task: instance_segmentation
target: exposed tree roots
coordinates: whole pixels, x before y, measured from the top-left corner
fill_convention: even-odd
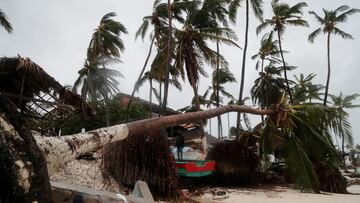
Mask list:
[[[45,157],[38,147],[34,138],[29,130],[25,128],[23,124],[24,122],[18,115],[16,108],[11,105],[8,100],[0,95],[0,160],[0,184],[2,188],[0,191],[0,202],[52,202],[51,193],[51,189],[47,170]]]
[[[176,168],[174,158],[169,148],[170,144],[166,137],[162,136],[159,136],[160,132],[150,132],[144,135],[134,135],[129,137],[125,140],[107,145],[104,150],[103,155],[103,162],[102,167],[105,178],[110,176],[116,180],[121,186],[132,187],[134,186],[137,180],[142,180],[147,182],[151,191],[155,196],[162,197],[170,197],[176,194],[177,179],[176,172]]]

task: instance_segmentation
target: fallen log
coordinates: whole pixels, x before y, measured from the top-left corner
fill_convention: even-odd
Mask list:
[[[49,202],[48,197],[41,200],[37,199],[36,195],[30,194],[32,186],[40,178],[41,180],[41,175],[46,176],[42,180],[48,181],[48,176],[54,173],[59,167],[67,162],[76,158],[87,152],[95,151],[107,144],[122,140],[132,135],[145,133],[154,130],[211,118],[229,112],[240,112],[258,115],[270,115],[275,112],[272,110],[261,110],[239,105],[229,105],[209,110],[162,117],[146,119],[133,122],[94,130],[83,133],[58,137],[49,137],[35,136],[37,145],[44,156],[46,161],[47,169],[46,173],[39,173],[33,163],[28,163],[26,156],[19,156],[10,158],[14,165],[18,169],[13,178],[14,184],[23,189],[25,196],[31,196],[30,201]],[[21,132],[27,129],[21,129],[18,125],[14,127],[13,123],[14,119],[7,119],[16,115],[16,109],[0,111],[0,146],[11,149],[12,153],[18,152],[22,148],[14,148],[14,143],[25,141],[18,137]],[[49,183],[44,185],[44,181],[40,183],[44,189],[49,190]],[[30,153],[28,149],[21,153]],[[29,173],[23,172],[25,167]],[[41,158],[38,162],[44,162]],[[37,193],[42,190],[36,189]],[[27,147],[23,143],[22,147]],[[15,164],[21,162],[21,164]]]

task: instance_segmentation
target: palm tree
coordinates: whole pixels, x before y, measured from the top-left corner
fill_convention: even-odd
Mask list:
[[[166,113],[167,102],[168,94],[169,83],[170,69],[172,58],[172,38],[173,34],[172,23],[172,17],[171,0],[168,0],[168,26],[167,45],[167,50],[168,50],[166,63],[165,76],[164,96],[164,98],[162,106],[163,106],[162,110],[162,114],[165,115]]]
[[[120,33],[127,33],[126,28],[119,22],[112,19],[117,13],[111,12],[104,15],[100,21],[99,26],[95,30],[90,41],[89,46],[87,52],[87,58],[84,67],[86,68],[79,71],[80,76],[79,77],[75,84],[77,83],[84,84],[80,82],[86,75],[86,83],[90,84],[85,87],[84,91],[89,91],[92,97],[98,92],[105,100],[106,116],[106,122],[107,126],[110,126],[110,118],[108,106],[109,94],[113,93],[113,89],[118,91],[118,88],[114,89],[114,85],[118,85],[114,77],[122,75],[118,72],[110,69],[106,69],[105,65],[112,61],[119,62],[120,60],[120,52],[124,51],[124,46],[123,42],[120,37]],[[89,74],[91,79],[91,77],[98,78],[98,83],[92,83],[97,80],[89,80]],[[100,68],[102,66],[104,70],[98,70],[95,68]],[[106,74],[106,72],[111,72],[115,75]],[[104,72],[101,77],[98,75]],[[100,87],[93,88],[95,85]],[[84,93],[85,95],[88,93]]]
[[[319,164],[322,164],[339,174],[339,167],[341,163],[331,139],[331,135],[330,131],[334,130],[334,126],[332,123],[336,122],[336,110],[319,104],[311,104],[289,105],[287,101],[287,97],[283,96],[280,101],[272,108],[285,113],[283,113],[265,120],[267,121],[259,142],[261,156],[271,153],[274,149],[279,148],[283,151],[284,157],[288,172],[297,185],[304,191],[309,191],[318,192],[330,184],[331,180],[322,178],[317,172]],[[346,184],[339,190],[346,190]],[[343,182],[339,180],[338,184]]]
[[[194,2],[185,2],[176,0],[172,3],[168,0],[167,4],[160,1],[162,0],[155,0],[153,5],[153,9],[152,14],[144,17],[143,22],[139,28],[136,33],[136,38],[141,36],[143,40],[145,36],[149,29],[149,26],[152,25],[153,29],[150,34],[151,42],[149,52],[142,69],[134,86],[131,96],[131,98],[134,96],[137,86],[143,75],[152,51],[152,47],[155,42],[159,49],[165,49],[167,50],[166,59],[165,74],[164,72],[165,82],[167,75],[167,65],[172,65],[167,61],[169,60],[168,56],[173,56],[168,52],[172,49],[166,49],[169,47],[169,43],[171,43],[171,37],[167,37],[172,33],[170,24],[172,24],[173,19],[180,23],[182,23],[184,20],[181,14],[189,7],[193,6]],[[129,108],[131,104],[131,99],[127,107]],[[162,63],[161,66],[165,66]],[[170,73],[172,72],[169,68]],[[163,43],[166,41],[166,44]],[[167,99],[163,98],[167,101]],[[167,89],[167,87],[164,88]],[[167,90],[164,91],[167,92]],[[166,111],[163,112],[166,113]]]
[[[323,88],[323,86],[318,84],[313,84],[312,81],[316,76],[316,74],[312,73],[306,76],[306,77],[302,74],[298,77],[294,74],[295,79],[295,83],[296,83],[293,89],[294,89],[294,100],[297,102],[306,102],[308,99],[311,104],[312,100],[312,99],[316,99],[320,100],[320,95],[319,91]]]
[[[286,83],[284,79],[280,77],[281,73],[283,69],[280,67],[275,67],[270,65],[270,66],[265,67],[265,72],[261,72],[259,73],[259,77],[254,81],[254,85],[251,89],[251,93],[252,99],[254,103],[259,105],[262,109],[267,108],[268,108],[273,104],[274,104],[278,103],[279,99],[282,95],[286,88]]]
[[[0,8],[0,23],[2,27],[4,27],[5,30],[9,33],[11,33],[13,30],[12,26],[8,20],[6,15]]]
[[[245,76],[245,70],[246,58],[248,42],[249,19],[249,10],[250,2],[252,7],[255,17],[261,21],[263,21],[263,19],[262,0],[247,0],[245,1],[246,13],[246,17],[245,34],[244,51],[243,49],[242,67],[240,85],[239,96],[238,101],[242,101],[243,95],[244,84]],[[235,23],[236,21],[237,11],[240,6],[241,0],[232,0],[231,2],[230,0],[229,11],[229,17],[231,21]],[[237,127],[240,127],[240,113],[238,113],[237,118]]]
[[[211,92],[209,100],[209,106],[214,105],[218,108],[220,106],[220,102],[223,103],[223,99],[220,95],[220,93],[224,96],[230,99],[235,100],[235,99],[230,93],[226,91],[224,85],[228,83],[232,83],[237,81],[236,80],[234,76],[229,70],[225,68],[220,68],[222,69],[215,70],[213,71],[212,78],[212,86],[209,86],[204,96],[206,98],[209,92],[210,93]],[[223,138],[222,127],[221,117],[219,115],[218,118],[218,137],[219,139]]]
[[[269,26],[273,27],[274,31],[276,31],[278,36],[280,52],[283,64],[284,74],[285,79],[287,87],[287,92],[290,98],[290,102],[293,102],[292,95],[287,75],[286,64],[284,57],[283,52],[281,41],[281,35],[285,32],[286,25],[301,26],[308,26],[307,22],[301,18],[303,13],[302,9],[308,5],[304,2],[298,3],[291,7],[285,3],[280,3],[279,0],[273,0],[271,4],[274,15],[271,19],[267,19],[257,27],[257,35],[264,29]]]
[[[87,59],[90,61],[95,60],[99,57],[111,58],[115,60],[120,60],[120,52],[124,51],[124,46],[123,42],[120,37],[120,34],[123,33],[127,34],[126,28],[119,22],[112,19],[111,18],[116,16],[116,13],[110,12],[103,16],[98,27],[95,30],[92,36],[87,52]]]
[[[119,83],[115,77],[123,77],[119,71],[105,68],[99,68],[99,66],[106,65],[110,63],[107,61],[92,61],[92,63],[86,62],[83,68],[78,72],[79,76],[75,82],[73,87],[73,91],[81,93],[82,98],[92,101],[96,101],[101,98],[105,99],[110,95],[118,92],[119,91],[118,87]]]
[[[350,123],[348,119],[349,115],[346,111],[346,109],[359,108],[360,106],[360,105],[354,105],[353,102],[355,100],[360,96],[360,94],[343,95],[341,91],[338,96],[330,95],[330,97],[332,101],[333,107],[336,109],[337,115],[336,119],[337,121],[334,128],[335,135],[339,136],[342,140],[342,144],[341,146],[343,162],[345,165],[345,140],[348,144],[352,145],[352,140],[353,140],[351,131],[351,127]]]
[[[315,38],[323,31],[324,34],[327,34],[327,52],[328,70],[326,86],[325,94],[324,99],[324,105],[328,104],[327,103],[327,101],[330,79],[330,74],[331,70],[330,63],[330,38],[331,34],[338,35],[339,35],[344,39],[353,39],[352,35],[349,34],[343,31],[336,26],[340,23],[346,22],[347,18],[351,15],[356,13],[360,11],[359,9],[350,9],[350,7],[343,5],[334,10],[329,11],[325,9],[323,9],[324,15],[323,19],[317,14],[313,11],[308,12],[315,17],[315,19],[320,23],[322,27],[319,28],[312,32],[309,36],[308,40],[312,43],[313,43]]]
[[[275,64],[276,64],[282,61],[277,58],[280,56],[280,51],[278,45],[278,40],[273,40],[273,31],[271,31],[271,32],[264,35],[261,40],[260,44],[260,48],[257,54],[254,55],[250,58],[254,60],[258,59],[256,64],[255,69],[258,70],[261,63],[261,72],[265,71],[264,70],[264,61],[266,60],[270,62],[268,63]]]
[[[210,12],[206,15],[210,15],[213,19],[214,25],[216,27],[220,27],[220,23],[223,26],[228,28],[228,22],[227,18],[229,13],[227,8],[226,8],[229,2],[228,0],[205,0],[203,6],[203,10],[208,11]],[[220,107],[220,80],[220,69],[220,43],[218,39],[216,42],[216,50],[217,54],[216,63],[216,69],[213,73],[216,77],[217,78],[213,78],[213,83],[217,86],[213,86],[214,90],[214,92],[217,96],[214,95],[215,101],[214,99],[215,105],[216,107]],[[222,128],[221,116],[217,116],[218,124],[218,136],[222,138],[223,137]],[[207,9],[207,8],[211,8],[212,9]]]
[[[196,109],[200,109],[200,105],[198,91],[199,74],[207,76],[204,67],[204,61],[215,67],[219,58],[221,67],[227,67],[227,63],[223,56],[218,54],[207,45],[207,39],[216,42],[238,46],[233,40],[237,40],[233,31],[228,28],[218,27],[218,23],[215,22],[213,17],[207,14],[212,12],[213,7],[208,7],[203,4],[202,7],[192,7],[187,14],[184,25],[182,29],[175,29],[176,42],[174,45],[174,67],[179,70],[184,79],[184,73],[186,72],[188,80],[193,90],[196,101]]]

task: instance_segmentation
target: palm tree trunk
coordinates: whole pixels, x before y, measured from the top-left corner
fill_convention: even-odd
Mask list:
[[[151,103],[152,104],[152,93],[153,91],[152,78],[150,78],[149,80],[150,86],[149,99],[150,105]],[[152,105],[151,106],[150,108],[150,112],[152,112]]]
[[[142,69],[141,72],[138,77],[133,89],[130,100],[128,104],[127,109],[129,110],[131,103],[136,91],[136,88],[139,84],[139,82],[145,71],[145,69],[147,65],[152,52],[152,48],[154,43],[155,37],[153,37],[151,42],[148,54]]]
[[[248,43],[248,39],[249,21],[249,0],[246,0],[246,22],[245,35],[245,39],[243,55],[242,64],[242,69],[240,85],[240,89],[238,101],[238,103],[239,105],[241,101],[242,103],[244,85],[245,75],[246,56]],[[241,116],[239,112],[237,115],[237,121],[236,126],[238,130],[240,128],[240,124]]]
[[[230,130],[230,115],[231,114],[227,113],[228,127],[228,133],[227,137],[231,137],[229,136],[230,132],[229,134]]]
[[[341,131],[340,130],[341,134],[340,132],[341,135],[342,143],[341,147],[342,153],[341,155],[345,171],[347,171],[345,160],[345,136],[343,132]],[[340,116],[339,114],[340,118],[340,129],[342,129],[342,114],[343,113],[339,112]]]
[[[284,73],[285,80],[287,87],[287,91],[289,95],[290,99],[290,102],[293,103],[293,100],[291,91],[288,80],[287,75],[286,64],[283,53],[281,41],[280,31],[279,30],[277,31],[279,43],[280,53],[282,58]]]
[[[216,96],[217,94],[216,103],[216,107],[218,107],[220,106],[219,101],[220,97],[219,92],[219,64],[220,66],[219,59],[219,53],[220,55],[219,46],[219,41],[218,39],[216,43],[217,47],[217,56],[216,73]],[[221,116],[219,116],[217,117],[218,123],[218,139],[222,138],[223,136],[222,127]]]
[[[264,72],[264,59],[262,59],[261,68],[261,72]]]
[[[172,15],[171,4],[171,0],[168,0],[168,20],[169,24],[168,41],[168,49],[167,62],[165,74],[165,79],[164,94],[164,98],[162,106],[162,115],[166,115],[167,101],[168,97],[169,79],[171,62],[172,54]]]
[[[209,124],[210,130],[209,131],[211,136],[212,134],[212,125],[211,118],[209,120]],[[210,106],[210,111],[211,109],[211,104]]]
[[[327,77],[326,88],[324,98],[324,104],[326,107],[327,103],[327,100],[329,87],[330,79],[331,70],[330,65],[330,32],[328,33],[327,42],[327,52],[328,68],[328,72]]]
[[[106,125],[107,127],[110,126],[110,116],[109,105],[109,101],[107,93],[106,94],[105,96],[104,94],[105,104],[106,120]]]
[[[159,106],[162,106],[162,83],[163,82],[159,81],[159,98],[160,96],[159,101]],[[160,112],[159,116],[162,115],[162,112]]]
[[[222,114],[230,112],[239,112],[248,113],[256,115],[270,115],[275,112],[272,110],[261,110],[239,105],[229,105],[209,110],[200,111],[181,114],[161,117],[162,118],[151,118],[113,126],[92,130],[92,131],[59,137],[51,137],[35,136],[38,145],[46,156],[47,160],[49,175],[53,174],[59,167],[65,163],[78,157],[87,152],[94,151],[102,147],[107,144],[125,139],[129,136],[141,134],[157,129],[166,128],[182,124],[200,121],[215,117]],[[13,128],[5,128],[5,130],[10,130]],[[1,118],[0,122],[4,122]]]

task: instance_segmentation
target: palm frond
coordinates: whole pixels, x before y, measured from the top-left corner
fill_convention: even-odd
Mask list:
[[[338,22],[346,22],[348,17],[351,15],[355,14],[356,13],[360,12],[360,9],[351,9],[347,11],[336,17],[335,21]]]
[[[308,41],[312,43],[313,43],[315,38],[321,33],[321,28],[319,28],[317,29],[310,34],[308,38]]]
[[[314,191],[319,193],[319,185],[317,177],[312,163],[308,157],[302,146],[301,141],[295,136],[289,136],[284,143],[284,147],[283,148],[285,152],[285,162],[287,166],[287,170],[289,170],[292,177],[297,185],[302,191],[307,192]]]
[[[12,33],[13,29],[12,26],[8,20],[6,15],[0,8],[0,22],[1,26],[5,28],[5,29],[8,33]]]
[[[333,30],[334,34],[339,35],[343,38],[346,39],[353,39],[353,36],[343,31],[336,27],[334,27]]]

